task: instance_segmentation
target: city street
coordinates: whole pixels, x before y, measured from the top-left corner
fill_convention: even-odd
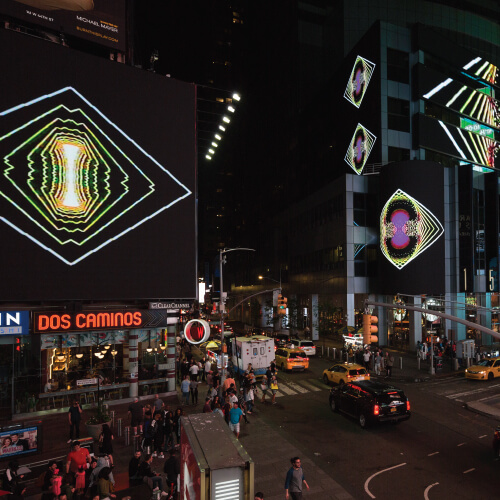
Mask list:
[[[384,425],[362,430],[356,421],[342,414],[332,414],[328,404],[328,388],[321,380],[322,371],[332,362],[320,359],[312,359],[308,371],[301,373],[279,373],[281,395],[275,405],[258,405],[258,415],[290,442],[294,444],[330,477],[340,484],[355,498],[412,499],[463,498],[471,499],[494,498],[498,489],[498,462],[493,460],[491,441],[496,422],[493,418],[479,415],[464,408],[464,403],[493,396],[497,391],[500,384],[474,383],[461,378],[447,378],[432,382],[410,383],[396,377],[391,382],[404,390],[411,402],[412,418],[398,425]]]

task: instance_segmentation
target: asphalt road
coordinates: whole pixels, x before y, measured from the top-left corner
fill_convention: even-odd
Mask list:
[[[279,373],[280,389],[286,390],[275,406],[267,406],[260,416],[304,452],[315,457],[315,463],[357,499],[371,498],[407,500],[420,499],[485,499],[498,498],[500,485],[499,462],[494,460],[491,446],[493,431],[497,423],[494,419],[471,412],[465,408],[465,403],[498,394],[500,383],[477,382],[454,378],[424,383],[409,383],[393,379],[392,383],[404,390],[411,402],[412,416],[410,420],[396,425],[387,424],[363,430],[356,421],[344,415],[331,412],[328,403],[328,388],[321,380],[323,370],[332,362],[313,358],[308,371],[301,373]],[[302,391],[297,389],[310,387],[316,390]]]

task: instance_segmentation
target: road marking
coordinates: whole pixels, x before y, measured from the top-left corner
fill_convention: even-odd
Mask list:
[[[318,387],[307,381],[303,380],[301,380],[301,384],[303,385],[312,391],[321,391],[322,389]]]
[[[431,488],[439,484],[438,482],[437,482],[430,485],[425,489],[424,494],[424,498],[425,500],[429,500],[428,493]]]
[[[487,437],[487,435],[481,435],[483,436],[479,436],[479,440],[480,439]]]
[[[397,465],[380,471],[376,473],[371,476],[365,481],[364,488],[366,492],[372,499],[376,498],[369,490],[368,485],[371,480],[376,476],[382,473],[402,466],[406,465],[406,463],[402,463]]]
[[[298,393],[292,389],[291,388],[281,384],[279,390],[284,392],[287,395],[294,395]]]
[[[471,468],[471,469],[464,471],[463,474],[466,474],[471,472],[475,470],[475,468]]]
[[[461,443],[456,446],[459,447],[460,447],[466,444],[465,442],[463,443]]]
[[[288,384],[296,391],[300,393],[308,393],[310,389],[306,389],[305,387],[303,387],[297,383],[295,383],[289,382]]]
[[[494,387],[498,386],[498,384],[495,386],[490,386],[483,388],[476,389],[472,391],[469,391],[458,393],[447,395],[446,397],[450,399],[455,399],[462,396],[466,396],[479,393],[484,392]]]
[[[430,456],[428,457],[433,456],[440,453],[441,452],[436,451],[438,452],[434,452],[427,455]]]

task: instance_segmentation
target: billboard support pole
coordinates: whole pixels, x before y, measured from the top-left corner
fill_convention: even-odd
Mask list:
[[[15,375],[16,377],[15,370],[15,342],[13,342],[12,345],[12,378],[11,391],[12,389],[11,396],[11,415],[15,415]]]

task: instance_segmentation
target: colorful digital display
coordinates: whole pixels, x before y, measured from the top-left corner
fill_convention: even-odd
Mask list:
[[[351,140],[351,143],[345,156],[345,160],[352,169],[359,175],[361,175],[377,137],[371,133],[368,129],[359,123]]]
[[[0,63],[3,69],[0,102],[0,256],[4,268],[0,300],[16,301],[43,300],[188,300],[197,296],[196,175],[196,99],[195,86],[84,53],[8,30],[0,30]]]
[[[37,453],[39,450],[39,446],[38,442],[39,438],[39,428],[36,426],[0,432],[0,459],[22,456],[33,453]]]
[[[177,179],[104,115],[74,88],[68,87],[0,112],[7,120],[20,109],[24,112],[36,103],[38,111],[25,122],[0,138],[0,148],[4,153],[0,171],[5,179],[0,194],[25,216],[26,220],[4,217],[0,219],[68,265],[74,265],[113,242],[191,194]],[[150,196],[161,196],[163,206],[144,217],[136,217],[128,227],[112,230],[115,222],[129,212],[133,214],[136,206]],[[139,162],[135,163],[109,135],[109,128],[114,129],[139,152]],[[138,163],[153,162],[158,168],[156,181],[147,176]],[[177,183],[178,189],[158,192],[160,186],[164,187],[165,182]],[[33,223],[43,231],[44,238],[37,237],[29,230]],[[106,239],[99,236],[108,226],[111,231]],[[162,175],[166,176],[161,180],[157,178]]]
[[[359,108],[367,90],[368,86],[376,65],[372,62],[358,55],[354,65],[348,82],[344,93],[344,97],[355,106]]]
[[[500,145],[495,140],[495,132],[493,128],[500,128],[500,103],[493,97],[494,93],[488,84],[498,85],[499,68],[488,62],[478,57],[468,62],[463,68],[462,74],[470,78],[473,88],[450,78],[446,79],[425,93],[423,97],[437,102],[467,117],[460,116],[460,127],[455,127],[440,121],[439,122],[454,150],[454,155],[471,162],[494,168]]]
[[[401,269],[430,247],[443,233],[443,227],[438,219],[423,205],[399,188],[384,205],[380,218],[380,246],[383,254],[396,268]]]

